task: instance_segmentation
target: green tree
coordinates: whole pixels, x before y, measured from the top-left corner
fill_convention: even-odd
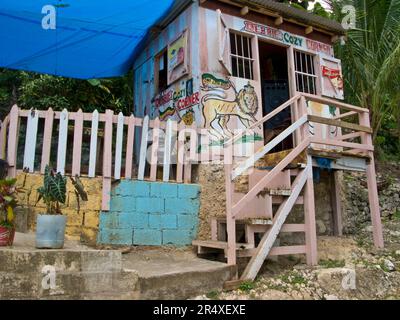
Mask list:
[[[341,12],[344,5],[352,5],[356,10],[356,28],[348,31],[345,45],[337,45],[335,54],[342,60],[343,64],[347,99],[348,101],[369,109],[371,113],[371,121],[374,131],[374,140],[376,141],[381,128],[391,122],[395,121],[400,124],[399,114],[400,98],[399,92],[400,74],[400,0],[331,0],[332,16],[340,22],[346,14]]]

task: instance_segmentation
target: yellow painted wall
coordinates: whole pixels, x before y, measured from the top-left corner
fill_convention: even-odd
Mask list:
[[[86,178],[80,177],[82,182],[88,195],[89,201],[80,203],[80,210],[79,214],[73,186],[69,178],[67,185],[67,198],[66,205],[62,207],[62,211],[67,217],[66,239],[79,240],[84,243],[94,245],[96,244],[97,235],[99,223],[99,217],[101,209],[102,193],[102,178]],[[30,174],[20,173],[17,177],[17,186],[24,188],[24,193],[19,194],[19,204],[30,209],[30,213],[28,219],[29,229],[34,231],[36,223],[36,215],[41,214],[46,212],[46,207],[42,201],[36,204],[38,197],[37,189],[43,184],[43,176],[38,174]]]

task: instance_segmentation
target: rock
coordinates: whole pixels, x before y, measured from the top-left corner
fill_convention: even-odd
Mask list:
[[[383,264],[385,268],[385,270],[390,271],[388,272],[392,272],[396,270],[396,268],[394,264],[389,260],[388,259],[384,259]]]
[[[333,295],[324,295],[324,299],[327,300],[339,300],[339,298],[337,296]]]

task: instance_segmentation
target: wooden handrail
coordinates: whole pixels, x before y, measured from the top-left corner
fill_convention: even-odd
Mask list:
[[[254,129],[269,120],[274,117],[281,112],[291,105],[293,103],[299,99],[300,99],[301,95],[299,94],[287,101],[270,113],[265,116],[261,119],[248,128],[247,128],[226,142],[225,141],[224,146],[228,146],[234,143],[249,131]]]
[[[239,176],[251,167],[255,165],[255,163],[263,157],[280,143],[293,133],[299,128],[307,122],[307,115],[305,115],[296,122],[289,127],[274,139],[266,145],[258,152],[253,155],[249,158],[241,165],[240,165],[233,171],[231,179],[232,180]]]
[[[341,108],[351,111],[354,111],[358,113],[369,113],[369,110],[364,108],[359,107],[341,102],[331,99],[323,97],[305,93],[302,93],[302,97],[303,96],[308,100],[321,103],[335,106]]]
[[[283,170],[308,147],[310,143],[310,139],[308,138],[302,142],[292,151],[276,166],[264,177],[238,202],[232,207],[232,216],[236,219],[238,219],[237,215],[238,215],[247,203],[261,192],[265,187],[269,183],[275,179],[278,174]]]

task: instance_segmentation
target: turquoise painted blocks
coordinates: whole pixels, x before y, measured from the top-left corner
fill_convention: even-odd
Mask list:
[[[178,198],[189,199],[198,199],[200,194],[201,189],[199,185],[191,184],[181,184],[183,185],[178,185]]]
[[[199,199],[171,199],[165,202],[165,213],[170,214],[183,214],[194,215],[198,215],[200,203]]]
[[[163,198],[161,199],[177,198],[178,196],[178,185],[169,183],[153,182],[150,187],[150,197]]]
[[[162,234],[160,230],[142,229],[135,229],[133,232],[133,244],[136,245],[152,245],[150,246],[157,245],[161,245],[162,243]]]
[[[99,233],[99,237],[98,241],[100,244],[121,245],[132,245],[133,243],[133,230],[131,229],[101,229]]]
[[[200,207],[200,186],[192,184],[177,184],[157,182],[135,181],[122,181],[112,191],[110,212],[102,213],[100,217],[100,229],[98,241],[103,244],[124,245],[174,245],[179,246],[190,245],[196,236],[198,227],[198,215]]]

